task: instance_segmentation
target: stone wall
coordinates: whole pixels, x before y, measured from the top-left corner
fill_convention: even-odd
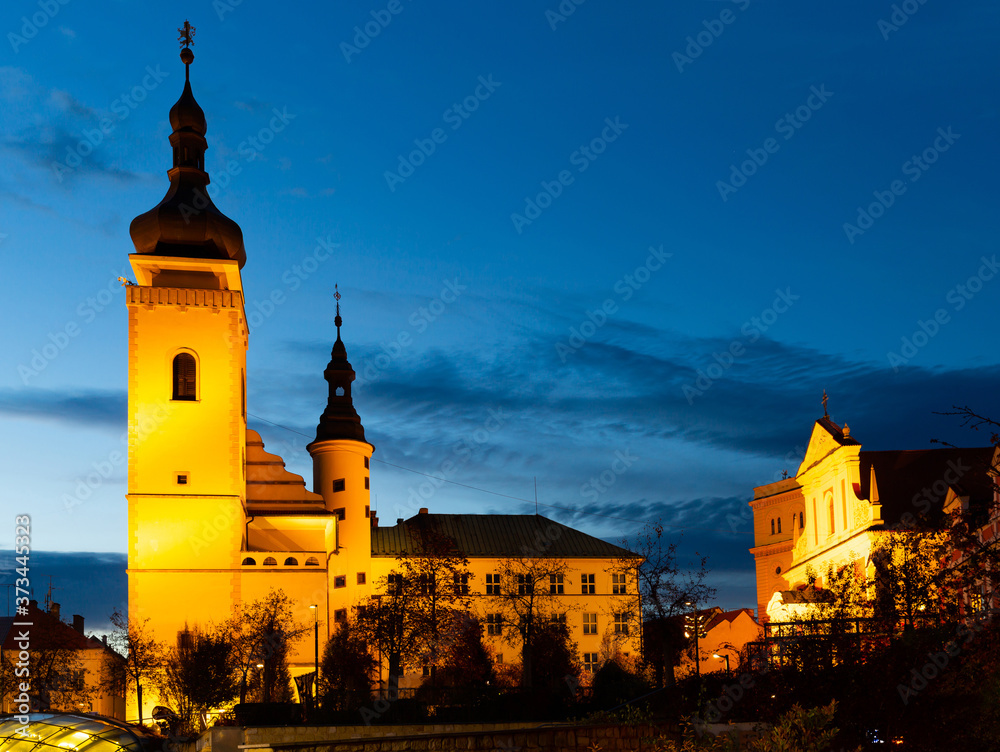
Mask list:
[[[244,749],[254,752],[398,752],[404,750],[430,751],[469,750],[496,750],[501,752],[519,750],[549,750],[556,752],[639,750],[652,748],[651,740],[665,733],[660,728],[646,725],[633,726],[563,724],[454,724],[390,726],[310,727],[249,727],[244,729],[241,740],[228,729],[212,729],[199,739],[196,746],[197,752],[239,752]]]

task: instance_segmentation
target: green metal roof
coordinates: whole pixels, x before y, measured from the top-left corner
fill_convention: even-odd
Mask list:
[[[426,529],[453,539],[459,551],[466,557],[531,557],[576,558],[607,558],[636,557],[632,552],[539,515],[426,514],[422,513],[389,527],[377,527],[372,532],[372,555],[390,557],[404,555],[419,556],[421,552],[421,530]]]
[[[27,726],[22,725],[17,716],[0,719],[0,749],[4,752],[67,752],[140,752],[143,748],[139,737],[125,725],[102,717],[41,713],[30,713]]]

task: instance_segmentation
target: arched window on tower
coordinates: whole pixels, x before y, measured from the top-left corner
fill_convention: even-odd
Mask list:
[[[197,399],[197,369],[195,357],[189,353],[181,353],[173,358],[173,381],[172,400],[192,401]]]
[[[801,510],[798,515],[799,521],[799,528],[800,530],[804,528],[804,514]]]
[[[771,526],[771,535],[775,535],[775,522],[773,518],[770,522]]]
[[[777,533],[780,534],[781,532],[781,522],[780,517],[778,517],[776,523],[777,521]]]

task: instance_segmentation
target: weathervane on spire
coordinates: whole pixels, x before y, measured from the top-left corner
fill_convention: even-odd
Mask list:
[[[182,48],[186,49],[194,44],[194,37],[196,32],[196,28],[190,25],[189,21],[185,19],[184,26],[178,29],[180,35],[178,38]]]
[[[339,302],[341,298],[341,294],[339,292],[338,286],[335,282],[335,292],[334,296],[336,301],[336,309],[335,324],[337,328],[337,335],[338,341],[340,338],[340,328],[342,324],[342,319],[340,315],[339,306]]]
[[[829,415],[827,409],[828,400],[828,396],[825,390],[823,392],[822,402],[824,410],[824,417],[829,419]]]

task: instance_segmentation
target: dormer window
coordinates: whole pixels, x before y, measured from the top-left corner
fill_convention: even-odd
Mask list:
[[[172,399],[180,401],[193,401],[197,399],[197,369],[195,357],[189,353],[181,353],[174,357],[172,376],[173,382]]]

